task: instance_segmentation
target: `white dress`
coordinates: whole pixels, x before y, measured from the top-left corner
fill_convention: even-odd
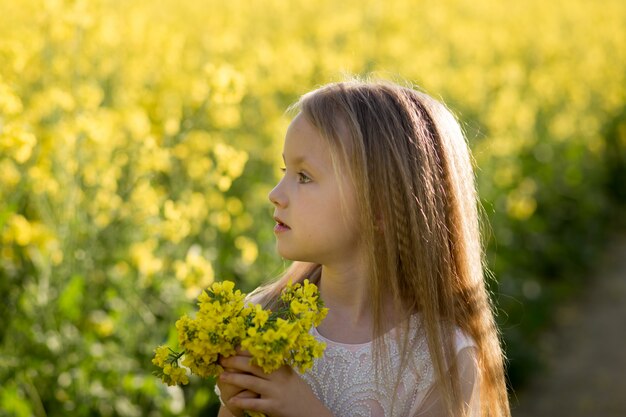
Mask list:
[[[409,327],[412,356],[409,365],[401,368],[398,345],[392,331],[383,336],[389,360],[384,362],[384,371],[379,373],[379,380],[375,380],[375,369],[372,357],[372,342],[357,344],[339,343],[328,339],[319,334],[315,328],[311,332],[315,338],[326,343],[326,349],[322,358],[317,359],[310,370],[301,375],[317,396],[331,411],[335,417],[372,417],[443,416],[445,409],[444,402],[435,387],[435,375],[424,333],[421,329],[419,315],[413,315]],[[455,346],[458,360],[464,357],[470,360],[458,361],[461,375],[461,392],[470,409],[470,416],[479,416],[479,403],[476,379],[476,368],[473,354],[475,346],[472,339],[458,329],[455,333]],[[394,395],[394,386],[397,380],[397,375],[401,375],[399,386]]]

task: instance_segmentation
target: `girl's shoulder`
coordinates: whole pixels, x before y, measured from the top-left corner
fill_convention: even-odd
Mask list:
[[[463,350],[467,348],[476,348],[477,345],[474,339],[466,332],[459,327],[455,325],[454,332],[454,343],[455,351],[457,354]]]
[[[390,330],[382,336],[385,347],[391,349],[393,353],[400,348],[401,340],[406,340],[402,337],[406,335],[406,339],[413,352],[419,354],[427,347],[426,329],[421,316],[419,313],[414,313],[406,322],[399,325]],[[356,344],[341,343],[322,336],[314,327],[311,331],[313,336],[327,344],[332,349],[346,349],[353,352],[370,352],[373,347],[374,341]],[[470,335],[457,326],[448,327],[452,331],[454,350],[456,354],[464,349],[470,347],[476,347],[476,344]]]
[[[465,331],[457,325],[448,323],[440,323],[439,325],[443,331],[451,337],[454,350],[457,354],[464,349],[474,347],[478,346],[477,345],[473,338]],[[420,314],[416,313],[410,317],[408,325],[405,327],[408,331],[409,340],[412,342],[427,343],[426,327]]]

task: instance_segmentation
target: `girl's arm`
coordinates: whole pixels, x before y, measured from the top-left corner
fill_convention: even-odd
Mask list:
[[[220,382],[237,386],[244,390],[255,392],[260,396],[253,398],[245,398],[240,395],[235,395],[225,402],[230,409],[234,408],[261,412],[272,417],[332,417],[331,413],[316,396],[306,382],[289,366],[284,366],[269,374],[265,374],[260,367],[250,364],[250,357],[237,355],[222,360],[221,364],[225,367],[233,368],[238,372],[223,372],[219,378]]]

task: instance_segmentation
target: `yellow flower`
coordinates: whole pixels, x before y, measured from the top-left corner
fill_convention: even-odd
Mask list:
[[[23,216],[18,214],[14,214],[9,220],[8,235],[9,239],[14,241],[21,246],[25,246],[30,244],[33,236],[33,227],[31,223]]]
[[[241,252],[241,256],[242,260],[246,265],[250,265],[257,259],[258,255],[258,248],[256,244],[253,240],[243,236],[240,236],[235,239],[235,245]]]
[[[37,143],[37,137],[23,128],[13,124],[9,124],[5,126],[0,125],[0,151],[7,152],[17,163],[24,164],[30,157],[34,148]]]
[[[297,315],[300,314],[305,313],[307,310],[308,306],[304,304],[298,300],[292,300],[290,304],[290,309],[292,313]]]
[[[166,364],[163,369],[163,381],[169,385],[188,384],[189,380],[185,368],[180,367]]]
[[[151,362],[160,367],[164,367],[165,361],[169,355],[170,351],[168,347],[161,345],[163,346],[159,346],[153,351],[155,352],[155,356]]]
[[[161,270],[163,266],[163,261],[154,255],[154,253],[158,245],[157,239],[152,238],[142,242],[134,243],[130,249],[130,256],[136,265],[141,274],[149,277],[155,274]]]

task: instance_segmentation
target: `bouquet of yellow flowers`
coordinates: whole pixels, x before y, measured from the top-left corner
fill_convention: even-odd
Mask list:
[[[256,304],[247,304],[243,293],[238,290],[234,291],[234,283],[229,281],[215,283],[198,297],[199,310],[194,318],[184,315],[176,323],[179,344],[182,350],[178,352],[166,346],[157,346],[152,362],[160,368],[156,374],[168,385],[185,384],[189,382],[187,368],[192,373],[204,378],[217,376],[224,370],[218,363],[219,358],[234,355],[238,346],[251,353],[251,362],[269,373],[284,365],[292,366],[302,372],[311,368],[314,359],[322,356],[326,344],[316,340],[309,332],[312,326],[318,326],[327,313],[315,285],[306,280],[301,284],[288,284],[281,294],[281,307],[276,311],[267,310]]]

